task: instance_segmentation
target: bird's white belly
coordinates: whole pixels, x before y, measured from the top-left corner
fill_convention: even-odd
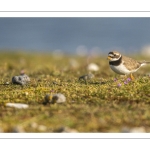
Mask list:
[[[137,69],[130,71],[127,69],[126,68],[124,65],[120,64],[121,65],[117,66],[110,65],[110,68],[115,72],[122,75],[127,75],[134,72],[138,70],[139,69]]]

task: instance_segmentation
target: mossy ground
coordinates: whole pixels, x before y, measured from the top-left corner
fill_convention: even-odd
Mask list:
[[[124,84],[124,79],[117,75],[110,69],[106,58],[107,54],[102,56],[92,57],[82,57],[70,55],[57,56],[50,53],[25,53],[21,52],[1,52],[0,55],[0,128],[3,132],[14,132],[14,128],[18,127],[22,128],[24,132],[32,133],[35,132],[56,132],[61,127],[66,127],[77,130],[79,132],[121,132],[122,128],[126,127],[130,128],[135,127],[144,127],[147,133],[150,131],[150,77],[147,75],[150,70],[150,66],[146,66],[134,73],[135,79],[134,81],[130,81],[128,84]],[[43,101],[46,94],[52,92],[66,95],[66,102],[62,104],[51,104],[43,105]],[[20,74],[21,69],[24,69],[26,74],[30,77],[31,80],[30,84],[24,86],[11,84],[12,77]],[[96,72],[91,72],[96,76],[92,79],[86,84],[82,81],[78,81],[79,77],[88,73],[87,66],[90,63],[96,63],[100,68],[100,70]],[[6,102],[23,103],[30,105],[28,109],[17,109],[4,106]],[[73,66],[71,62],[72,60],[78,63],[78,66]],[[140,60],[145,58],[138,56],[134,57]],[[44,129],[37,128],[41,125],[45,127]],[[117,81],[113,80],[117,77]],[[121,87],[117,85],[121,83]],[[9,85],[4,83],[9,82]]]

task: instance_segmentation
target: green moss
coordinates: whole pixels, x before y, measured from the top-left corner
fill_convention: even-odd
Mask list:
[[[94,74],[94,78],[87,80],[87,83],[78,81],[79,77],[89,73],[87,69],[87,58],[83,57],[66,55],[58,58],[50,53],[30,53],[16,52],[12,53],[8,52],[1,52],[0,59],[0,114],[0,128],[5,132],[13,132],[14,127],[21,126],[25,132],[55,132],[59,127],[68,127],[76,130],[79,132],[120,132],[123,127],[131,127],[144,126],[148,132],[150,129],[150,111],[149,107],[150,101],[150,77],[145,75],[148,73],[148,67],[144,67],[133,75],[135,75],[135,80],[131,81],[127,84],[124,84],[124,79],[110,70],[105,56],[91,58],[89,62],[95,63],[99,65],[100,69],[98,72],[91,72]],[[43,105],[44,98],[46,94],[51,92],[56,93],[63,93],[66,97],[66,102],[62,104],[51,104]],[[22,69],[24,69],[26,74],[30,77],[31,80],[30,84],[24,86],[11,84],[11,80],[14,75],[19,75]],[[9,102],[30,104],[28,109],[19,109],[9,108],[4,105]],[[43,131],[38,128],[33,127],[34,122],[38,125],[43,125],[47,128]],[[71,59],[75,60],[78,64],[78,66],[72,66],[70,62]],[[118,81],[114,81],[117,76]],[[117,85],[121,83],[121,87]]]

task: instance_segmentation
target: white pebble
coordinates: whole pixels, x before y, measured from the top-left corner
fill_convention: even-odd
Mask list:
[[[87,67],[88,70],[91,71],[98,71],[99,70],[99,66],[98,65],[94,63],[90,63]]]
[[[24,93],[26,96],[30,94],[27,92]]]
[[[39,125],[38,128],[39,131],[43,131],[43,132],[47,130],[47,127],[43,125]]]
[[[62,94],[60,93],[56,93],[58,94],[54,94],[52,97],[52,99],[51,103],[64,103],[66,101],[66,97]]]
[[[146,133],[146,131],[144,127],[135,127],[131,128],[127,127],[123,127],[121,130],[122,133]]]
[[[25,109],[29,107],[29,105],[20,103],[6,103],[6,106],[11,107],[17,108],[20,109]]]
[[[135,127],[130,129],[130,133],[146,133],[146,131],[144,127]]]

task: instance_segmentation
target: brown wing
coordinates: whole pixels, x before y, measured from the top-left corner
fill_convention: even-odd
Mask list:
[[[139,68],[141,65],[141,63],[129,57],[123,56],[122,55],[124,62],[124,64],[128,70],[133,70]]]

